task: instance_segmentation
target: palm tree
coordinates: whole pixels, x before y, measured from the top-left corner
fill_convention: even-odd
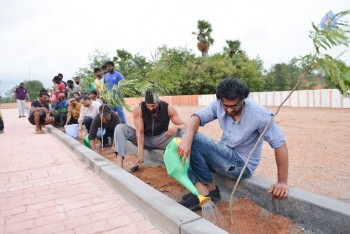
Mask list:
[[[214,43],[214,39],[212,38],[211,37],[212,28],[210,23],[207,21],[202,20],[198,20],[198,26],[197,24],[198,33],[194,32],[191,34],[197,35],[197,41],[198,39],[197,47],[200,52],[201,50],[202,56],[203,57],[205,57],[208,52],[210,45],[212,45]]]
[[[226,40],[227,46],[228,47],[224,47],[224,51],[227,53],[230,58],[231,58],[236,55],[238,54],[242,54],[243,52],[240,48],[241,42],[238,40]]]

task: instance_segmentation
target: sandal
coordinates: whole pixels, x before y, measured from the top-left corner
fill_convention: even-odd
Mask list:
[[[130,168],[130,172],[134,172],[138,171],[138,170],[140,166],[138,163],[137,165],[133,166]]]
[[[35,132],[35,134],[46,134],[46,132],[45,131],[36,129]]]

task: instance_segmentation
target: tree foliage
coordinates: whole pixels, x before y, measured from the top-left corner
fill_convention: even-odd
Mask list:
[[[212,29],[211,23],[207,22],[209,21],[202,20],[198,20],[198,22],[197,26],[198,32],[194,32],[191,34],[197,35],[197,41],[198,39],[197,47],[200,52],[201,50],[202,56],[203,57],[205,57],[207,55],[210,45],[212,45],[214,43],[214,39],[211,37]]]
[[[201,50],[203,56],[197,56],[190,50],[186,48],[170,48],[165,45],[156,49],[150,60],[139,54],[133,54],[123,49],[117,49],[116,54],[112,57],[115,64],[115,70],[120,71],[127,79],[109,93],[104,93],[106,99],[114,99],[110,102],[114,104],[122,103],[123,97],[142,96],[147,88],[151,88],[162,94],[170,95],[193,94],[206,94],[215,93],[216,86],[223,79],[229,76],[239,78],[247,84],[251,91],[291,90],[297,83],[300,75],[305,70],[309,71],[304,82],[299,85],[298,89],[312,88],[321,81],[326,80],[324,87],[337,87],[344,93],[350,86],[350,71],[348,66],[343,62],[325,53],[330,49],[336,46],[349,44],[348,31],[341,28],[347,25],[342,25],[329,29],[323,29],[318,26],[313,25],[313,31],[309,34],[316,49],[316,53],[307,55],[298,59],[294,58],[288,63],[275,64],[269,71],[263,71],[263,61],[259,58],[251,59],[242,48],[240,40],[227,40],[222,52],[211,55],[207,54],[208,50]],[[97,50],[90,58],[89,68],[81,68],[78,74],[84,79],[83,84],[91,82],[94,78],[92,71],[94,67],[99,67],[106,61],[111,59],[107,55]],[[194,33],[197,37],[198,43],[208,44],[208,48],[215,41],[211,37],[212,27],[208,21],[198,20],[198,32]],[[341,12],[337,17],[346,15],[350,12]]]

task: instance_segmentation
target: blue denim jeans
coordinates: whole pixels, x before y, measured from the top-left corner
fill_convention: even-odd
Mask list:
[[[85,116],[84,120],[84,124],[87,130],[87,132],[89,132],[93,119],[92,117],[86,116]]]
[[[103,131],[103,140],[104,144],[107,144],[108,142],[108,137],[111,137],[113,141],[114,135],[114,131],[108,131],[104,129]],[[101,136],[101,128],[98,128],[98,130],[96,136],[100,141],[102,139]]]
[[[111,110],[117,113],[121,119],[122,121],[122,123],[126,124],[126,119],[123,109],[123,107],[121,106],[116,107],[110,106]]]
[[[244,162],[233,148],[228,147],[226,144],[220,143],[200,133],[197,133],[194,138],[192,143],[190,161],[190,166],[188,171],[188,175],[190,179],[193,183],[200,182],[204,184],[209,184],[213,182],[211,171],[215,172],[220,175],[232,179],[237,179],[243,168]],[[242,178],[247,178],[252,175],[247,167],[243,174]]]

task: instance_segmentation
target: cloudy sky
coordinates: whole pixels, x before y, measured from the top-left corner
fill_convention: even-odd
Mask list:
[[[140,0],[117,1],[111,0],[0,0],[0,79],[1,83],[0,90],[1,95],[21,81],[35,79],[42,81],[46,87],[50,87],[52,78],[59,73],[63,73],[65,80],[71,78],[80,67],[86,67],[88,63],[88,55],[93,53],[94,49],[98,49],[111,55],[115,54],[116,49],[124,49],[134,54],[139,53],[147,57],[159,46],[166,44],[171,47],[186,47],[200,54],[196,48],[196,37],[190,33],[196,31],[197,19],[209,20],[213,28],[214,45],[210,48],[210,53],[222,51],[226,39],[240,40],[243,48],[252,59],[258,56],[263,59],[265,68],[270,68],[272,64],[289,61],[293,57],[312,52],[312,45],[308,37],[312,22],[319,23],[322,17],[330,10],[336,13],[350,8],[348,1],[340,0],[271,0],[263,1],[259,0],[245,1],[223,0],[219,1],[207,0],[154,0],[150,1]],[[350,66],[350,56],[348,50],[342,57]]]

